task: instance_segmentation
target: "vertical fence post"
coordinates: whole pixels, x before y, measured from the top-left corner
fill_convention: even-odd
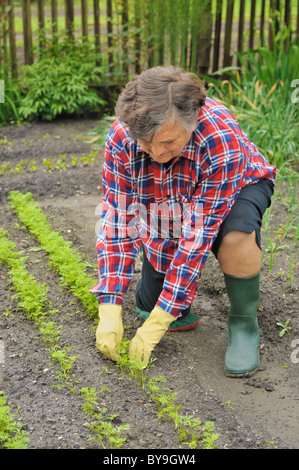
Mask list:
[[[233,23],[233,18],[234,0],[227,0],[227,10],[226,14],[225,33],[224,48],[223,67],[225,67],[230,66],[232,62],[232,58],[230,54],[231,46],[232,27]]]
[[[141,70],[140,64],[141,52],[141,36],[140,32],[141,22],[141,17],[140,0],[135,0],[134,3],[135,26],[135,31],[136,29],[135,36],[135,72],[137,75],[140,74]]]
[[[43,50],[45,43],[45,34],[44,30],[45,24],[44,3],[44,0],[38,0],[37,4],[38,14],[38,19],[39,39],[40,39],[39,46],[39,50],[40,56],[41,58],[43,54]]]
[[[220,47],[221,29],[222,7],[222,0],[217,0],[216,11],[215,21],[214,32],[213,56],[213,59],[212,72],[216,72],[219,68],[219,57]]]
[[[83,40],[88,38],[88,15],[87,0],[81,0],[81,10],[82,28],[82,38]]]
[[[154,42],[152,37],[153,31],[153,22],[151,8],[151,2],[150,0],[146,0],[145,3],[145,16],[146,34],[146,38],[147,60],[147,66],[150,68],[154,66]]]
[[[16,43],[15,38],[15,30],[14,13],[14,9],[13,0],[8,0],[9,12],[8,11],[9,31],[9,36],[10,54],[11,68],[11,72],[12,76],[16,78],[18,76],[17,67]]]
[[[289,31],[288,30],[288,35],[285,41],[285,49],[286,55],[288,52],[289,42],[292,38],[292,29],[290,26],[290,9],[291,5],[289,4],[291,3],[290,0],[285,0],[285,4],[284,21],[286,27]]]
[[[111,72],[113,68],[113,62],[112,43],[112,0],[107,0],[107,34],[108,40],[107,38],[108,44],[108,57],[109,71],[111,74]]]
[[[199,29],[199,34],[197,46],[196,72],[204,74],[207,74],[209,69],[210,63],[211,40],[212,28],[212,9],[211,0],[205,0],[203,7],[202,5],[201,25]]]
[[[30,66],[33,62],[32,40],[31,19],[31,7],[30,0],[22,0],[22,6],[23,26],[24,48],[24,52],[25,64]]]
[[[126,79],[128,75],[128,23],[129,19],[128,14],[128,0],[122,0],[121,20],[122,24],[122,29],[121,27],[122,33],[122,68]]]
[[[265,44],[265,43],[264,22],[265,24],[265,0],[262,0],[261,4],[261,8],[260,25],[260,44],[263,48]]]
[[[2,56],[4,64],[8,64],[7,45],[7,20],[5,11],[5,7],[4,3],[0,3],[0,24],[2,31]]]
[[[97,54],[100,54],[101,49],[100,42],[100,15],[99,4],[99,0],[94,0],[94,24],[95,44],[95,49]],[[100,66],[101,64],[101,60],[97,58],[96,62],[96,66]]]
[[[254,44],[255,26],[255,16],[256,4],[256,0],[251,0],[251,5],[250,20],[250,24],[249,43],[249,48],[252,49],[254,48]]]
[[[240,3],[239,19],[238,30],[238,43],[237,47],[238,53],[242,54],[243,50],[243,43],[244,29],[244,25],[245,5],[245,0],[241,0]],[[239,57],[237,60],[237,64],[238,66],[242,65],[240,63]]]
[[[74,7],[73,0],[65,0],[65,18],[67,34],[70,40],[74,39]]]
[[[184,0],[182,7],[181,14],[182,18],[183,17],[182,21],[181,38],[181,67],[185,68],[187,67],[188,55],[188,39],[189,31],[190,9],[190,0]]]
[[[53,42],[55,45],[58,41],[57,35],[58,29],[58,23],[57,4],[57,0],[51,0],[51,14],[52,30],[52,34]]]

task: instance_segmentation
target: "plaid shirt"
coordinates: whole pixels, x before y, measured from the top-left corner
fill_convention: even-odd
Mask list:
[[[128,129],[116,119],[107,136],[102,179],[103,195],[101,225],[97,238],[98,270],[99,282],[89,291],[97,295],[99,302],[121,304],[133,276],[135,261],[141,246],[150,262],[157,271],[166,273],[163,290],[156,304],[175,317],[181,317],[181,311],[189,306],[195,298],[200,274],[222,223],[229,213],[241,189],[264,178],[275,180],[276,168],[268,163],[241,129],[238,123],[228,109],[211,98],[207,98],[206,103],[198,117],[198,124],[188,143],[179,156],[166,165],[154,161],[128,134]]]

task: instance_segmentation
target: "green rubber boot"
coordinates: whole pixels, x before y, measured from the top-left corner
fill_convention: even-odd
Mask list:
[[[225,356],[225,375],[232,377],[239,377],[251,375],[259,366],[259,344],[260,340],[259,329],[257,318],[257,312],[259,300],[259,272],[256,276],[240,278],[228,275],[224,275],[227,290],[231,306],[228,316],[228,346]]]

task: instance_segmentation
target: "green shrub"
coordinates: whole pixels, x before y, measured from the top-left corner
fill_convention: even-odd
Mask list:
[[[106,103],[99,95],[95,88],[103,84],[103,69],[94,65],[97,59],[93,45],[89,42],[71,41],[64,38],[52,44],[49,39],[44,41],[44,47],[40,56],[32,65],[26,65],[21,68],[21,74],[20,85],[23,91],[23,96],[19,112],[21,117],[25,119],[34,118],[50,121],[61,115],[79,115],[92,112],[101,112]]]

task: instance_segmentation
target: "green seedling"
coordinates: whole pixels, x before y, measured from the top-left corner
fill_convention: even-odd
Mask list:
[[[292,319],[288,318],[285,323],[286,324],[283,324],[280,322],[275,323],[282,328],[282,329],[279,334],[280,337],[282,337],[286,334],[284,333],[289,333],[292,328],[289,325],[288,327],[290,320]]]
[[[15,421],[15,416],[11,412],[9,407],[7,404],[7,399],[0,390],[0,449],[27,449],[27,445],[31,440],[25,436],[27,436],[26,432],[22,428],[22,424]]]
[[[46,348],[53,362],[58,364],[59,368],[56,378],[60,383],[59,387],[68,386],[73,393],[78,382],[74,375],[70,376],[70,371],[77,356],[68,356],[69,348],[59,349],[58,342],[60,339],[60,327],[58,327],[52,322],[47,322],[47,317],[55,312],[51,305],[47,300],[47,289],[45,284],[42,285],[38,284],[34,277],[28,274],[26,267],[26,263],[27,257],[23,257],[23,252],[17,252],[15,244],[9,240],[7,234],[4,229],[0,228],[0,261],[9,267],[9,276],[15,289],[14,297],[18,300],[18,306],[25,312],[28,319],[34,322],[34,323],[43,337]]]
[[[12,191],[9,196],[12,207],[15,211],[23,224],[37,240],[40,244],[41,248],[47,253],[50,260],[49,266],[59,272],[62,282],[64,286],[70,288],[71,292],[78,298],[89,313],[95,318],[97,317],[97,301],[94,295],[89,294],[89,288],[97,282],[86,273],[86,267],[82,260],[82,256],[72,250],[70,242],[65,241],[63,237],[58,233],[53,231],[45,215],[30,193],[24,194],[17,191]]]
[[[113,421],[118,417],[117,413],[107,417],[106,414],[107,409],[99,407],[98,404],[97,397],[98,393],[94,387],[87,387],[80,390],[81,396],[84,398],[85,402],[82,408],[85,412],[87,414],[93,418],[92,422],[88,424],[89,430],[96,436],[89,438],[92,440],[98,440],[104,449],[107,447],[106,440],[109,444],[109,448],[116,449],[121,448],[126,441],[126,438],[121,437],[122,433],[130,428],[130,425],[113,426]]]
[[[92,282],[86,273],[86,267],[82,261],[82,257],[72,251],[70,245],[58,234],[52,231],[44,214],[32,198],[30,192],[25,195],[15,191],[10,194],[12,205],[22,222],[38,240],[41,246],[48,254],[52,266],[60,273],[63,284],[70,287],[79,300],[88,307],[94,308],[93,304],[86,302],[86,292],[88,292],[88,284]],[[178,431],[180,440],[190,446],[213,447],[218,435],[211,432],[212,425],[207,424],[201,424],[201,432],[199,433],[197,428],[199,420],[193,417],[188,417],[188,427],[186,419],[180,415],[181,405],[175,405],[176,394],[170,392],[167,387],[158,385],[165,379],[150,379],[148,387],[147,380],[148,366],[145,370],[142,362],[130,359],[128,355],[129,341],[124,338],[120,346],[120,360],[118,365],[123,372],[135,377],[136,386],[140,385],[144,391],[150,390],[151,398],[155,399],[159,419],[166,419],[174,423],[175,427]],[[91,424],[91,430],[95,432],[102,445],[105,432],[111,445],[118,446],[121,442],[120,434],[124,428],[113,428],[108,424],[101,424],[103,412],[98,412],[98,419]],[[155,361],[154,357],[151,362]]]
[[[0,165],[0,175],[1,175],[9,168],[10,164],[10,162],[6,162]]]

